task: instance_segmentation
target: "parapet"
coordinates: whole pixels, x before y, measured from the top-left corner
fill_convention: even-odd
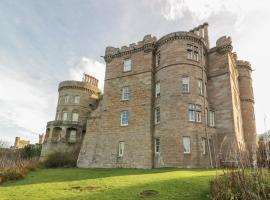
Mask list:
[[[81,81],[91,84],[93,86],[98,88],[98,79],[97,79],[94,77],[84,73],[83,80]]]
[[[204,44],[205,45],[206,45],[205,41],[201,40],[201,37],[191,32],[188,32],[181,31],[177,32],[174,32],[166,35],[161,38],[157,41],[157,46],[163,45],[164,44],[168,42],[173,40],[182,39],[189,40]]]
[[[219,38],[216,42],[216,48],[219,53],[224,53],[231,52],[233,49],[231,37],[223,36]]]
[[[250,62],[242,60],[237,60],[237,66],[240,67],[244,67],[252,71],[251,65]]]
[[[84,74],[83,81],[81,81],[67,80],[60,83],[58,89],[59,93],[62,89],[67,89],[71,88],[75,89],[86,90],[92,93],[96,94],[100,94],[101,92],[98,88],[98,80],[90,75]]]
[[[155,36],[147,35],[145,36],[144,36],[143,40],[136,43],[129,44],[129,46],[123,46],[120,48],[111,47],[111,46],[106,47],[105,54],[104,58],[106,62],[110,61],[111,59],[115,57],[119,57],[123,55],[129,54],[143,50],[146,51],[150,51],[154,49],[154,45],[156,41],[157,40]]]
[[[203,24],[196,27],[189,31],[189,32],[193,33],[198,36],[202,38],[203,38],[206,43],[207,48],[211,47],[210,46],[208,32],[208,23],[206,22],[204,23]]]

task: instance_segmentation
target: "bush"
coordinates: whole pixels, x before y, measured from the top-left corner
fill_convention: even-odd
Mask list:
[[[51,154],[50,154],[46,160],[45,159],[44,166],[48,168],[66,167],[76,167],[77,157],[77,155],[73,153],[63,152],[55,152]]]
[[[20,151],[17,150],[3,149],[0,152],[0,183],[3,183],[4,181],[11,180],[17,180],[25,177],[28,172],[34,170],[40,166],[40,163],[37,158],[35,158],[27,159],[22,156]]]
[[[20,150],[21,153],[24,158],[29,158],[40,157],[41,151],[41,145],[37,145],[39,144],[35,145],[30,144],[21,149]]]
[[[217,176],[214,180],[210,181],[210,198],[213,200],[256,200],[270,200],[270,174],[268,170],[262,169],[258,170],[244,169],[234,169],[226,171],[221,175]]]

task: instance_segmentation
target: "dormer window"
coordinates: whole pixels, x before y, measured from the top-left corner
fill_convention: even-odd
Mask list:
[[[128,59],[124,60],[124,72],[132,71],[131,70],[131,59]]]

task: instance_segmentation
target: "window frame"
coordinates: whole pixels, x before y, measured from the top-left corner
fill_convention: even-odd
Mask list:
[[[129,90],[129,86],[124,86],[122,89],[122,96],[121,100],[124,101],[128,101],[129,99],[130,91]]]
[[[123,65],[124,65],[123,68],[123,72],[127,72],[131,71],[132,67],[132,62],[130,58],[129,59],[125,59]]]
[[[118,144],[118,157],[119,157],[123,158],[124,156],[125,146],[125,142],[124,141],[120,141]]]
[[[199,95],[203,95],[204,94],[203,81],[204,80],[198,79],[198,83]]]
[[[181,80],[181,89],[182,93],[190,93],[190,77],[186,76],[183,76]],[[187,82],[184,81],[187,80]]]
[[[197,123],[201,123],[202,121],[202,113],[201,109],[202,111],[202,106],[197,104],[195,106],[196,113],[196,117],[195,118],[197,119],[195,119]]]
[[[125,111],[122,111],[121,114],[121,126],[124,126],[122,127],[127,126],[128,126],[129,118],[129,113],[126,109]],[[125,122],[127,123],[124,123]]]
[[[155,57],[156,61],[156,67],[160,66],[161,57],[160,52],[157,52]]]
[[[192,122],[196,122],[196,108],[195,104],[188,104],[188,118],[189,120],[188,121]]]
[[[206,155],[206,146],[207,146],[206,142],[206,138],[202,138],[202,155]]]
[[[155,108],[155,124],[159,124],[161,120],[161,118],[160,107],[158,106],[156,107]]]
[[[74,97],[74,103],[76,104],[80,104],[80,97],[81,96],[77,95],[75,96]]]
[[[216,125],[216,120],[215,111],[213,110],[209,110],[209,126],[211,127],[215,127]]]
[[[160,85],[160,81],[158,81],[157,83],[156,81],[155,88],[155,96],[156,98],[160,97],[161,93],[161,92],[160,88],[161,90]]]
[[[78,112],[74,112],[73,114],[72,112],[72,120],[71,118],[72,122],[78,122],[79,120],[79,113]],[[74,115],[76,115],[77,113],[77,120],[74,120]]]
[[[64,102],[66,105],[69,101],[69,97],[70,99],[69,95],[65,95],[64,98]]]
[[[155,154],[160,154],[160,138],[155,138]]]
[[[68,121],[68,112],[67,111],[63,111],[62,118],[63,121]],[[63,116],[66,116],[66,120],[65,117]],[[65,114],[66,114],[67,115],[65,115]]]
[[[183,136],[182,138],[183,150],[183,154],[191,154],[191,140],[190,136]],[[188,140],[188,147],[187,150],[189,151],[186,151],[185,145],[185,141],[183,140],[188,139],[187,142]]]

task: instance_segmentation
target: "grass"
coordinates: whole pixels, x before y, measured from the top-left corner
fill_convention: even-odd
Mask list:
[[[167,200],[201,200],[208,199],[208,181],[216,175],[216,170],[194,169],[154,169],[150,170],[130,169],[88,169],[66,168],[56,169],[42,169],[29,173],[25,179],[14,182],[13,180],[5,183],[0,186],[0,200],[38,200],[43,199],[58,200],[62,199],[71,200],[75,199],[80,200],[88,199],[93,200],[139,200],[144,199]],[[143,197],[139,194],[146,190],[154,190],[159,193],[154,197]]]

